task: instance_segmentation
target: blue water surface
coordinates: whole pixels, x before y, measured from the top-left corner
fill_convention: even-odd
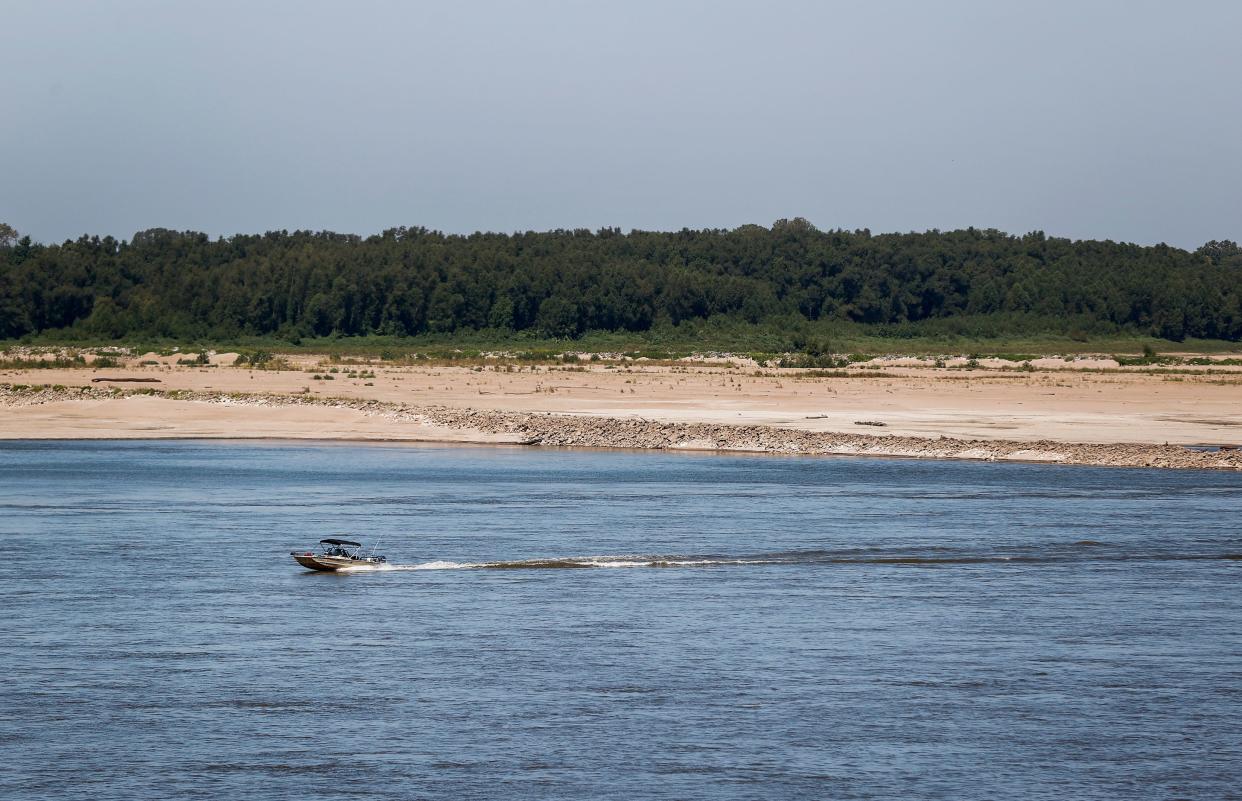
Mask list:
[[[0,797],[7,799],[329,798],[992,799],[1221,799],[1242,797],[1242,478],[1239,474],[945,462],[439,447],[174,442],[0,443],[0,534],[6,543],[0,645]],[[393,569],[339,574],[304,572],[287,555],[326,536],[351,534],[388,555]]]

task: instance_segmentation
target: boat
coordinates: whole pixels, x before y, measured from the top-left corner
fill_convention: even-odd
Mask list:
[[[320,541],[320,549],[313,551],[291,551],[290,554],[297,563],[312,570],[323,571],[334,571],[362,567],[373,567],[386,564],[387,560],[384,556],[371,553],[363,556],[361,543],[337,538],[327,538]]]

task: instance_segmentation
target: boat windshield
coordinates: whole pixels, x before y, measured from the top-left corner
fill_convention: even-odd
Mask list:
[[[355,557],[361,546],[360,544],[348,541],[336,540],[321,540],[324,554],[329,556],[350,557]]]

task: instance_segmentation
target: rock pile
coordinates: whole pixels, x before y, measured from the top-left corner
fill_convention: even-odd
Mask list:
[[[454,429],[470,429],[493,433],[522,434],[530,444],[569,447],[597,447],[650,449],[700,449],[810,455],[844,455],[966,459],[993,461],[1031,461],[1083,465],[1201,469],[1242,469],[1242,451],[1199,452],[1175,445],[1117,444],[1085,444],[1048,441],[967,440],[807,431],[769,426],[680,423],[573,415],[531,414],[443,408],[424,408],[415,413],[426,422]]]

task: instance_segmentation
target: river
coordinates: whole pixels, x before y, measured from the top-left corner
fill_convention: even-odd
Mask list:
[[[0,795],[6,799],[329,798],[577,799],[1238,798],[1242,763],[1242,474],[902,460],[327,444],[154,442],[0,442],[0,530],[6,549],[0,658]],[[387,569],[337,574],[305,572],[288,555],[324,537],[352,535],[388,556]]]

